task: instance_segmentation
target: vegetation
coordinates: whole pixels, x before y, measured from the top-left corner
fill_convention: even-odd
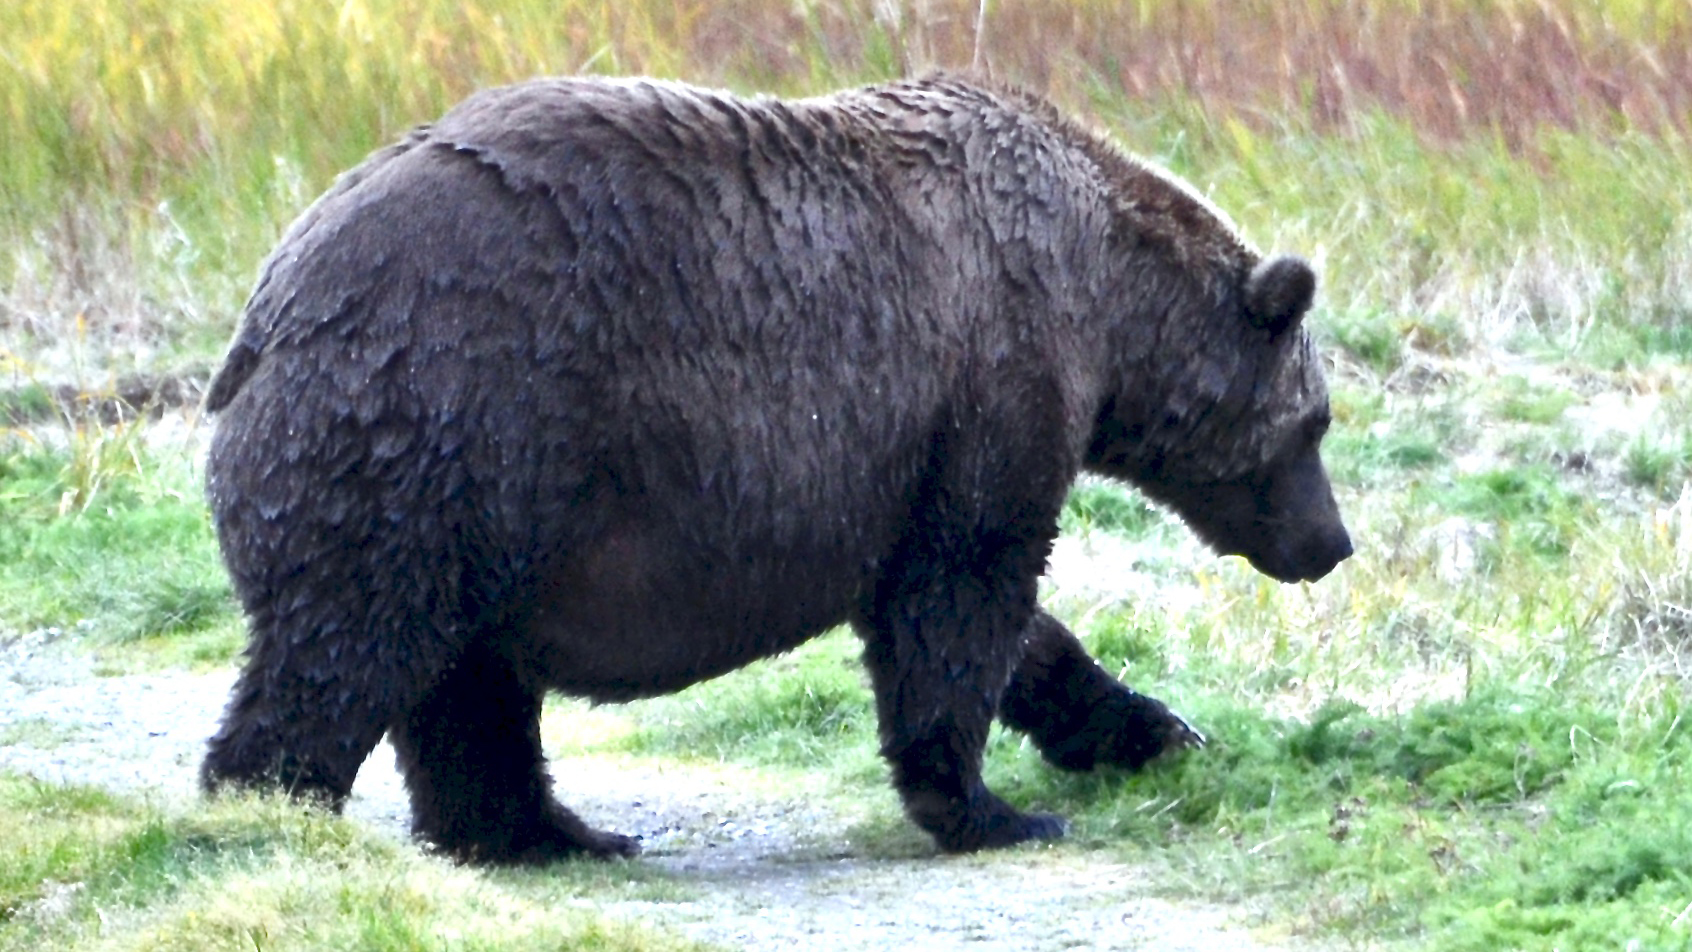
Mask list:
[[[560,883],[513,876],[495,884],[467,869],[451,866],[359,831],[348,822],[272,800],[234,800],[196,809],[192,814],[172,813],[92,788],[52,786],[0,772],[0,950],[126,948],[156,950],[352,950],[399,952],[428,948],[535,950],[577,949],[589,952],[704,952],[705,947],[666,934],[554,903],[559,885],[596,885],[592,871],[558,870]],[[621,887],[598,886],[601,894],[648,892],[632,881]]]
[[[0,118],[13,130],[0,172],[0,639],[48,628],[77,633],[113,666],[222,663],[241,639],[199,496],[196,432],[163,419],[88,410],[132,371],[196,380],[218,356],[258,261],[285,225],[341,168],[475,88],[539,73],[648,73],[796,95],[977,58],[999,77],[1031,85],[1198,184],[1262,246],[1310,254],[1325,281],[1313,325],[1332,354],[1335,425],[1326,447],[1359,554],[1321,584],[1284,588],[1204,553],[1167,517],[1118,487],[1086,482],[1070,500],[1062,556],[1097,571],[1049,596],[1107,665],[1177,706],[1214,739],[1210,748],[1137,775],[1065,775],[1044,767],[1015,735],[995,735],[988,778],[1016,802],[1073,817],[1071,845],[1167,868],[1172,890],[1223,901],[1253,897],[1289,928],[1391,949],[1685,949],[1692,940],[1692,759],[1684,718],[1692,610],[1692,7],[1662,0],[1403,0],[1395,3],[1006,0],[990,5],[978,52],[974,4],[961,1],[503,2],[202,3],[14,0],[0,16]],[[604,933],[603,948],[671,948],[674,940],[585,916],[533,913],[535,881],[484,880],[274,804],[240,803],[177,813],[13,777],[0,779],[0,948],[123,941],[135,946],[415,948],[450,920],[468,947],[554,947]],[[704,758],[825,772],[847,799],[885,790],[870,706],[844,635],[748,673],[596,720],[605,733],[567,742],[638,759]],[[6,743],[51,743],[51,724],[9,728]]]
[[[1326,266],[1328,301],[1342,323],[1364,322],[1415,337],[1422,349],[1461,348],[1460,332],[1588,337],[1625,355],[1628,339],[1684,351],[1692,341],[1672,320],[1686,301],[1684,170],[1692,85],[1692,13],[1675,0],[1397,1],[1390,7],[1325,0],[1288,4],[1012,0],[990,6],[978,60],[998,76],[1042,88],[1203,185],[1262,242],[1315,252]],[[972,0],[807,0],[609,4],[600,0],[509,0],[496,4],[295,1],[277,4],[17,0],[0,17],[0,117],[16,130],[0,178],[0,284],[12,375],[100,376],[133,365],[198,366],[217,352],[255,267],[284,224],[341,169],[477,88],[548,72],[648,73],[748,89],[801,93],[976,59]]]
[[[223,662],[242,641],[242,626],[214,543],[192,447],[149,431],[145,418],[106,424],[97,419],[71,420],[46,429],[19,429],[0,441],[0,614],[0,634],[69,628],[107,644],[132,643],[157,650],[163,659],[184,663]]]

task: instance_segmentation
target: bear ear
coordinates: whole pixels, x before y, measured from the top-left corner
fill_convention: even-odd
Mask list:
[[[1268,330],[1275,337],[1295,328],[1312,304],[1316,286],[1316,277],[1311,267],[1302,259],[1294,256],[1280,255],[1260,262],[1253,269],[1245,284],[1244,301],[1248,319],[1253,326]]]

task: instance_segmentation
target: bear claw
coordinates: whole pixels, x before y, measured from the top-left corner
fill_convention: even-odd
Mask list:
[[[1207,737],[1171,709],[1167,714],[1173,721],[1165,736],[1164,751],[1170,751],[1189,748],[1204,748],[1208,742]]]

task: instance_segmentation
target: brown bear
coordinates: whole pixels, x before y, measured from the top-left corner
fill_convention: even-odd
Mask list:
[[[654,80],[550,79],[484,91],[348,172],[290,228],[265,265],[206,405],[219,414],[206,472],[220,548],[252,627],[247,660],[201,770],[204,787],[275,786],[338,805],[384,732],[398,749],[419,836],[456,857],[497,863],[635,852],[635,839],[590,828],[552,797],[537,729],[546,690],[607,703],[664,694],[791,648],[843,622],[857,630],[877,702],[882,750],[910,817],[951,852],[1060,836],[1060,819],[1018,812],[982,784],[983,744],[995,715],[1063,767],[1130,766],[1203,739],[1165,706],[1117,683],[1035,599],[1068,487],[1081,470],[1123,479],[1175,510],[1209,544],[1283,581],[1320,579],[1352,551],[1317,450],[1330,418],[1320,360],[1301,324],[1316,289],[1312,269],[1296,257],[1262,258],[1218,211],[1173,177],[1124,154],[1031,95],[937,75],[798,100],[750,98]]]

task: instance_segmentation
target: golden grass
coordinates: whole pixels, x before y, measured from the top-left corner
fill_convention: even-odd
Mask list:
[[[977,0],[676,0],[511,0],[497,4],[440,0],[285,0],[278,3],[159,0],[11,0],[0,21],[0,115],[19,135],[0,180],[4,200],[43,189],[114,184],[145,196],[173,172],[201,164],[264,161],[274,154],[307,154],[339,169],[353,153],[432,116],[473,89],[539,74],[645,73],[792,92],[938,67],[967,67],[977,55]],[[1428,136],[1451,139],[1478,130],[1520,141],[1542,126],[1685,132],[1692,117],[1692,7],[1662,0],[1401,0],[1387,5],[1315,0],[1302,3],[1064,0],[1000,0],[988,6],[980,62],[994,74],[1073,98],[1090,90],[1136,97],[1191,96],[1216,111],[1250,116],[1265,112],[1307,116],[1318,125],[1343,125],[1359,112],[1380,110],[1408,117]]]

